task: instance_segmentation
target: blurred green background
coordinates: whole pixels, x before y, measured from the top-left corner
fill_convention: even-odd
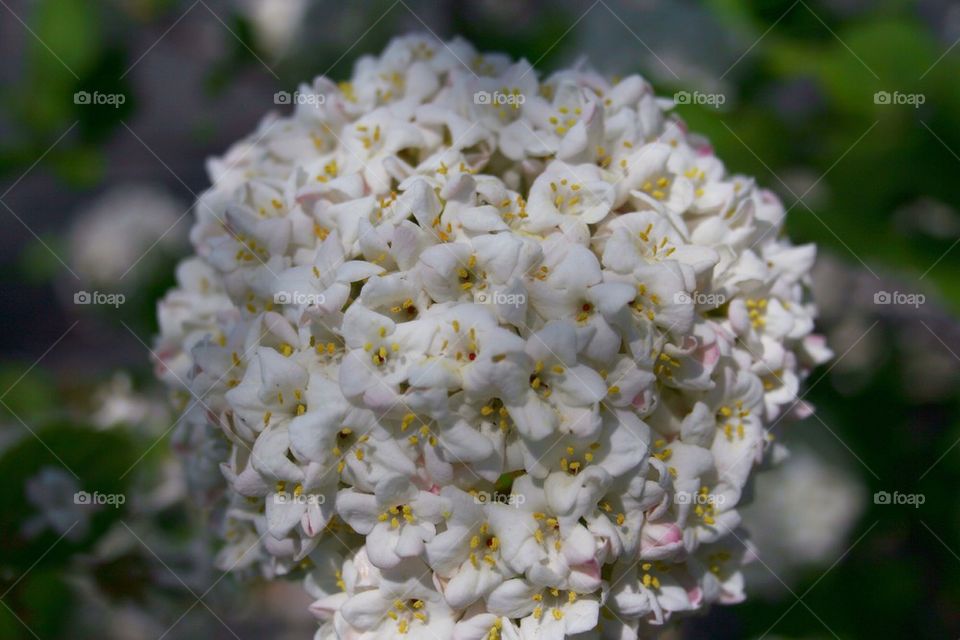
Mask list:
[[[789,211],[787,230],[792,239],[821,246],[814,291],[822,308],[821,326],[838,356],[807,381],[817,417],[773,431],[806,455],[819,481],[765,498],[787,514],[778,523],[756,514],[759,560],[752,568],[754,598],[685,623],[677,638],[960,638],[960,322],[960,17],[960,4],[948,1],[792,0],[479,1],[145,0],[0,0],[0,351],[0,478],[0,638],[311,637],[313,627],[298,587],[224,578],[210,567],[213,535],[204,531],[209,514],[192,506],[169,440],[176,419],[154,381],[149,362],[156,300],[173,282],[173,265],[189,251],[190,202],[205,186],[204,160],[251,130],[274,106],[272,96],[320,73],[343,78],[359,55],[378,52],[391,36],[411,31],[464,36],[482,50],[503,50],[532,62],[542,75],[583,56],[609,74],[642,73],[666,96],[722,96],[721,100],[677,107],[692,129],[709,137],[730,171],[748,174],[780,195]],[[124,505],[101,508],[74,529],[71,498],[74,486],[127,496]],[[74,304],[77,291],[122,292],[126,301],[117,308]],[[923,495],[921,506],[875,503],[875,492]],[[922,304],[877,304],[881,292],[923,295]],[[78,93],[123,96],[112,104],[85,103]]]

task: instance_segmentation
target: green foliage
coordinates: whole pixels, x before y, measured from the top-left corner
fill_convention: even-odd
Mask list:
[[[23,489],[28,480],[47,467],[63,469],[76,476],[79,490],[104,494],[124,494],[127,486],[126,472],[136,459],[135,449],[129,437],[121,431],[96,431],[91,428],[60,423],[43,427],[31,426],[32,432],[4,452],[0,460],[0,474],[15,490],[0,492],[0,531],[5,544],[0,549],[0,568],[17,573],[24,571],[46,552],[42,562],[45,567],[66,561],[72,554],[87,548],[123,515],[126,506],[99,508],[93,515],[89,534],[76,541],[65,539],[53,546],[60,535],[49,530],[35,537],[24,536],[19,526],[37,512],[37,508],[29,503]]]

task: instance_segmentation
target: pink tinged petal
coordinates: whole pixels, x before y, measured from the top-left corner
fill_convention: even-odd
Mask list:
[[[580,592],[592,592],[599,588],[602,582],[601,569],[599,562],[594,560],[583,564],[577,565],[572,567],[568,579],[570,589]]]
[[[640,557],[644,559],[658,559],[670,556],[681,548],[683,544],[683,531],[674,523],[645,523],[641,533],[641,542]]]
[[[568,531],[564,533],[564,540],[562,548],[562,554],[570,565],[581,565],[594,560],[596,551],[596,543],[592,534],[584,526],[577,524]]]
[[[326,505],[308,504],[300,523],[304,533],[308,537],[314,537],[320,534],[330,521],[335,514],[334,508]]]
[[[687,597],[691,604],[694,609],[699,608],[702,603],[703,599],[703,593],[702,589],[698,586],[694,586],[687,591]]]

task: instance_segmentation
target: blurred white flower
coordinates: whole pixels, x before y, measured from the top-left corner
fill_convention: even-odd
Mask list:
[[[303,25],[303,19],[310,5],[310,0],[236,0],[241,12],[252,24],[256,41],[260,45],[274,58],[279,58],[293,45]]]
[[[828,460],[806,443],[791,444],[789,457],[777,467],[762,473],[757,484],[753,503],[742,509],[745,528],[749,531],[761,562],[753,563],[747,570],[748,583],[752,592],[778,594],[786,590],[781,581],[788,583],[799,571],[815,567],[826,567],[840,557],[849,541],[849,534],[866,507],[867,489],[850,470]]]
[[[77,480],[70,472],[58,467],[47,466],[42,468],[37,474],[27,480],[24,488],[28,503],[40,511],[23,522],[22,532],[27,538],[39,535],[48,529],[70,540],[75,541],[83,539],[89,531],[90,519],[96,506],[74,498],[81,489]]]
[[[155,428],[169,416],[168,406],[165,402],[148,396],[135,390],[129,374],[125,372],[115,372],[110,380],[97,387],[93,393],[90,419],[95,426],[102,428],[108,428],[119,425],[125,425],[141,431],[149,431],[151,427]]]
[[[78,214],[69,232],[70,261],[72,267],[85,283],[90,285],[129,289],[146,274],[162,252],[180,246],[185,238],[185,225],[178,224],[188,209],[176,199],[158,187],[138,184],[122,184],[106,191]]]

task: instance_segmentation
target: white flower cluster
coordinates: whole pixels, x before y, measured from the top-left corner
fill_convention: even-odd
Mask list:
[[[179,286],[160,303],[159,372],[186,405],[176,446],[196,452],[189,472],[209,498],[224,493],[222,567],[257,567],[268,575],[303,574],[321,625],[316,638],[477,640],[648,637],[676,615],[742,599],[745,546],[736,505],[752,471],[774,451],[764,427],[805,410],[797,391],[805,372],[831,355],[813,328],[807,283],[815,248],[792,246],[780,233],[785,211],[775,196],[725,169],[706,141],[691,134],[639,75],[613,81],[583,67],[561,70],[541,82],[530,63],[478,52],[461,39],[443,45],[421,35],[395,39],[381,56],[361,58],[350,82],[302,85],[293,115],[267,118],[255,133],[209,164],[213,186],[199,198],[191,237],[197,253],[178,269]],[[203,480],[219,469],[227,484]]]

